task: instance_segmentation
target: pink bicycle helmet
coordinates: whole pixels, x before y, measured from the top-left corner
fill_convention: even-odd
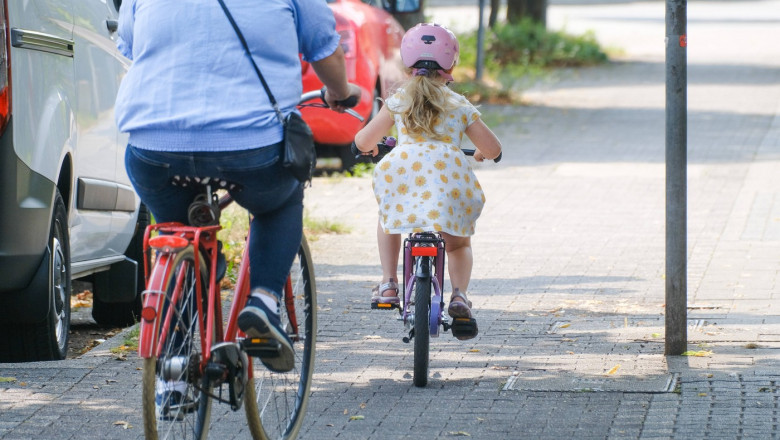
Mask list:
[[[408,30],[401,41],[401,58],[406,67],[417,69],[423,69],[438,70],[442,76],[451,81],[453,80],[452,76],[445,72],[454,66],[459,54],[459,45],[456,37],[451,31],[440,25],[433,23],[421,23]]]

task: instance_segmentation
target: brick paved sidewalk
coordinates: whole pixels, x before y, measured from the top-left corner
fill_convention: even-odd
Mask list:
[[[404,330],[392,313],[368,310],[369,290],[380,278],[374,238],[376,208],[368,179],[316,179],[305,200],[310,217],[340,222],[353,228],[348,235],[323,235],[312,243],[319,291],[319,335],[316,374],[310,406],[300,439],[374,439],[431,438],[524,439],[777,438],[780,323],[776,298],[780,248],[780,201],[777,177],[780,159],[780,49],[776,47],[780,0],[733,3],[690,3],[689,8],[689,349],[703,356],[664,357],[664,116],[663,3],[659,1],[601,5],[555,5],[550,8],[551,25],[594,29],[606,43],[625,48],[624,58],[607,66],[566,72],[525,94],[531,105],[511,108],[484,106],[480,109],[506,145],[503,163],[478,165],[477,174],[489,199],[474,236],[475,269],[471,290],[481,334],[472,341],[457,341],[448,334],[431,341],[430,381],[424,390],[412,386],[412,347],[400,341]],[[54,363],[0,365],[0,377],[15,377],[15,382],[0,383],[0,439],[142,439],[138,360],[117,361],[108,348],[121,342],[120,336],[79,360]],[[212,438],[248,438],[242,415],[216,406]],[[437,7],[428,12],[446,17],[452,12]]]

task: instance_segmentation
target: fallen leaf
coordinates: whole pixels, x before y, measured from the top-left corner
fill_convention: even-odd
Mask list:
[[[706,357],[711,355],[713,351],[707,350],[701,350],[697,351],[687,351],[682,353],[682,357],[683,356]]]
[[[660,338],[661,336],[661,334],[659,333],[652,333],[651,337],[652,336],[654,338]]]
[[[113,423],[113,425],[117,426],[121,426],[124,429],[128,429],[132,428],[132,425],[129,424],[129,422],[120,420]]]
[[[704,397],[707,396],[707,393],[701,392],[703,393],[698,393],[699,398],[700,397]]]
[[[470,349],[469,352],[476,353],[476,352],[480,352],[480,350],[478,349]]]
[[[349,413],[348,410],[349,409],[344,409],[343,414],[346,415]]]
[[[365,409],[366,407],[366,403],[362,403],[359,405],[361,409]]]
[[[0,383],[9,382],[15,382],[17,379],[14,377],[0,377]]]
[[[351,416],[349,419],[349,421],[356,421],[363,420],[366,418],[362,415],[354,415],[356,416]]]
[[[616,373],[621,366],[622,365],[618,364],[611,369],[607,372],[607,375],[612,375]]]
[[[570,322],[565,324],[561,324],[559,328],[567,328],[571,326]]]
[[[755,349],[759,348],[759,345],[755,343],[749,343],[745,345],[746,350],[747,349]]]

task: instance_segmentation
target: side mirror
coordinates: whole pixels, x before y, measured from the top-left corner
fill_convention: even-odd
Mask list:
[[[421,0],[382,0],[383,8],[392,14],[399,13],[415,13],[421,10]]]

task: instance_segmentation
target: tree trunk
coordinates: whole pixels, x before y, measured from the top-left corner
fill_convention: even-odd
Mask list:
[[[490,0],[490,12],[488,21],[488,25],[491,29],[495,26],[497,19],[498,11],[500,7],[501,0]]]
[[[393,14],[394,17],[406,31],[417,24],[426,22],[425,15],[424,17],[425,0],[420,0],[420,7],[417,12],[409,13],[397,13]]]
[[[527,17],[546,26],[546,18],[547,0],[507,0],[507,21],[510,23],[517,23],[522,19]]]

